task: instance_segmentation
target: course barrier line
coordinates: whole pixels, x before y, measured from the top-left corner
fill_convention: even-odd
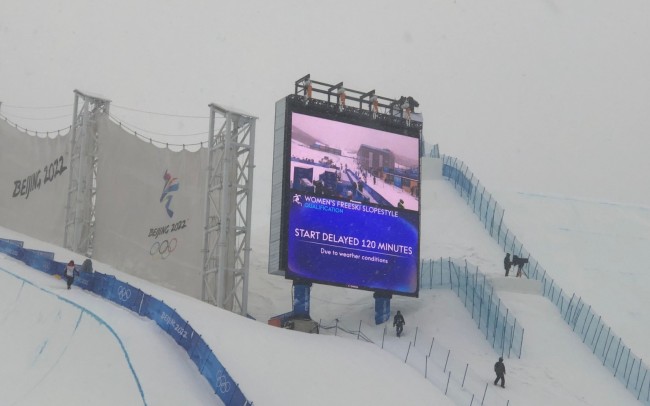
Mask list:
[[[173,308],[156,298],[127,283],[121,281],[113,276],[96,272],[84,272],[82,267],[77,264],[76,269],[80,272],[74,280],[74,285],[94,293],[153,321],[164,331],[173,338],[175,342],[183,348],[215,392],[226,406],[245,406],[253,404],[243,393],[239,386],[233,379],[200,334],[193,329],[187,320],[183,319]],[[66,264],[61,262],[54,261],[54,253],[23,248],[24,242],[0,238],[0,253],[4,253],[23,262],[33,268],[52,275],[60,275]]]
[[[122,340],[112,327],[104,320],[99,316],[90,310],[72,301],[46,289],[36,285],[30,281],[0,266],[0,270],[20,280],[25,284],[27,284],[41,291],[53,296],[62,301],[80,310],[81,314],[75,328],[77,328],[81,320],[81,315],[86,314],[93,318],[101,325],[107,328],[107,329],[116,339],[121,349],[131,373],[134,379],[141,397],[142,403],[146,406],[147,404],[142,386],[135,370],[132,364],[130,357]]]
[[[498,354],[508,358],[514,355],[521,358],[522,352],[524,332],[522,325],[517,323],[517,319],[501,301],[489,280],[475,265],[470,264],[466,261],[457,261],[450,258],[440,260],[422,260],[420,268],[420,288],[446,287],[455,292],[476,323],[480,331],[485,334],[485,338]]]
[[[442,155],[442,176],[448,180],[477,216],[490,235],[503,249],[529,261],[524,267],[524,277],[539,280],[543,285],[543,293],[558,309],[563,318],[572,329],[612,373],[637,399],[646,405],[650,405],[650,367],[631,351],[604,321],[601,316],[595,313],[590,305],[574,294],[570,296],[552,279],[538,261],[525,249],[523,245],[503,222],[504,210],[460,159]]]

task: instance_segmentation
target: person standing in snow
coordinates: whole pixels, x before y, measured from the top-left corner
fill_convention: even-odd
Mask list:
[[[500,357],[498,362],[496,362],[494,366],[494,370],[496,374],[496,378],[493,385],[497,385],[497,384],[500,379],[501,383],[501,387],[505,389],[505,377],[506,371],[505,366],[503,362],[503,358],[501,357]]]
[[[396,206],[400,209],[404,209],[404,202],[401,198]]]
[[[506,278],[509,274],[510,269],[513,263],[511,262],[509,253],[507,253],[504,259],[504,264],[505,274]]]
[[[405,325],[405,321],[403,316],[399,310],[398,310],[394,318],[393,326],[396,327],[396,333],[398,337],[400,337],[403,330],[403,326]]]
[[[73,284],[75,274],[78,274],[78,271],[76,271],[74,262],[72,259],[67,265],[64,271],[64,275],[67,283],[67,290],[71,289],[71,285]]]

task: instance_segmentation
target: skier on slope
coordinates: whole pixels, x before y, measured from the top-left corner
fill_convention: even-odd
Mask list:
[[[396,328],[396,333],[398,337],[400,337],[403,330],[403,326],[405,325],[405,321],[403,316],[399,310],[398,310],[394,318],[393,326],[397,327]]]

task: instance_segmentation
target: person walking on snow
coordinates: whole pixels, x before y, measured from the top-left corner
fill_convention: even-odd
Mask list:
[[[504,259],[504,264],[505,274],[506,278],[509,274],[510,269],[513,263],[511,262],[509,253],[507,253]]]
[[[67,290],[71,289],[71,285],[73,284],[75,274],[78,274],[78,271],[76,271],[74,262],[72,259],[67,265],[64,271],[64,275],[66,279],[67,285]]]
[[[395,314],[394,318],[393,326],[397,327],[396,328],[396,333],[398,337],[400,337],[403,330],[403,326],[405,325],[405,321],[403,316],[400,311],[397,311],[396,316]]]
[[[501,387],[505,389],[505,377],[506,371],[505,366],[503,362],[503,358],[501,357],[500,357],[498,362],[496,362],[494,366],[494,370],[496,374],[496,378],[493,385],[497,385],[497,384],[500,379],[501,383]]]

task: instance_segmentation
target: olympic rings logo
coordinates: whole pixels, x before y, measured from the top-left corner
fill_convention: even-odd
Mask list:
[[[222,394],[225,393],[229,392],[231,388],[231,383],[226,376],[223,371],[224,370],[219,370],[217,373],[217,383],[219,390]]]
[[[128,301],[131,296],[131,290],[123,286],[120,286],[118,289],[118,296],[121,301]]]
[[[150,256],[160,256],[164,260],[176,249],[177,245],[177,238],[173,238],[169,240],[158,241],[154,241],[150,249]]]

